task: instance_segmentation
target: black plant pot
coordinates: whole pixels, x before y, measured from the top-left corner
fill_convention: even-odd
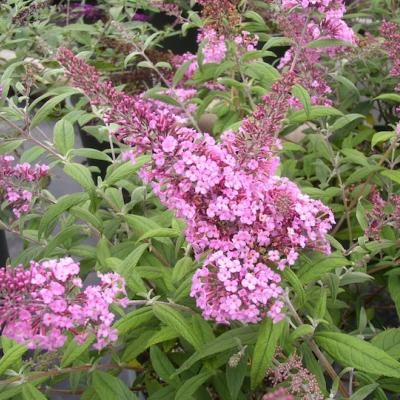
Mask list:
[[[2,230],[0,230],[0,268],[4,266],[5,266],[7,260],[9,256],[7,242],[5,234],[6,233]]]
[[[196,53],[198,49],[197,36],[199,30],[192,28],[187,31],[185,36],[180,36],[178,40],[175,36],[168,38],[164,39],[160,44],[164,50],[168,50],[175,54],[182,54],[187,52]],[[157,29],[162,29],[169,25],[173,24],[176,18],[169,16],[164,13],[157,13],[151,18],[151,22]],[[181,31],[181,25],[175,26],[175,31]]]
[[[92,148],[97,150],[102,151],[106,150],[110,148],[109,142],[99,142],[95,137],[84,131],[78,126],[77,128],[82,142],[83,147],[88,148]],[[96,184],[97,182],[97,177],[104,179],[108,167],[110,163],[106,161],[87,158],[87,162],[89,166],[97,167],[99,170],[99,172],[92,172],[92,176]]]

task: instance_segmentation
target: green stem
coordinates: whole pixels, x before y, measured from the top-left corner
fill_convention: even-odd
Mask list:
[[[321,364],[333,381],[338,380],[339,384],[339,392],[343,395],[345,399],[349,399],[350,395],[347,389],[343,384],[328,360],[319,348],[316,342],[311,337],[307,335],[308,336],[304,336],[304,339],[320,362]],[[286,301],[287,306],[298,326],[305,325],[291,302],[288,293],[285,298],[285,303]]]
[[[25,375],[15,376],[5,380],[0,381],[0,387],[2,386],[19,383],[24,383],[39,379],[50,378],[65,374],[76,372],[81,372],[97,370],[120,369],[129,369],[137,371],[143,371],[143,368],[135,368],[127,364],[102,364],[94,365],[90,364],[86,364],[75,367],[65,368],[57,368],[44,372],[33,372],[29,374]]]

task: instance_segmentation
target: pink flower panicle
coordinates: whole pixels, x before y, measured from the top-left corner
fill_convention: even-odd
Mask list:
[[[67,72],[67,76],[71,79],[74,86],[80,88],[91,100],[92,105],[105,107],[111,105],[105,112],[104,117],[105,122],[109,124],[117,124],[119,127],[114,133],[117,138],[127,144],[134,146],[138,154],[151,150],[151,140],[160,132],[167,134],[175,129],[177,123],[177,119],[171,111],[166,107],[161,108],[151,101],[145,100],[139,96],[129,96],[122,92],[116,90],[110,81],[101,81],[100,75],[96,69],[90,66],[80,59],[74,56],[72,52],[65,48],[61,48],[58,53],[58,60],[65,68]]]
[[[13,165],[14,157],[9,155],[5,156],[0,156],[0,201],[7,201],[12,208],[14,215],[18,218],[23,214],[29,211],[30,209],[33,196],[32,188],[32,184],[39,181],[42,178],[48,175],[48,166],[37,164],[33,166],[28,163],[18,163]],[[29,188],[25,187],[29,183]]]
[[[68,52],[68,57],[60,59],[77,85],[97,104],[100,96],[104,105],[109,105],[105,118],[121,125],[115,135],[125,143],[133,145],[132,149],[136,154],[145,151],[152,154],[153,161],[140,171],[141,177],[152,186],[155,193],[168,208],[176,210],[177,217],[185,220],[187,225],[186,236],[198,257],[206,251],[208,256],[203,266],[194,275],[191,293],[206,318],[212,318],[223,324],[235,319],[245,322],[255,322],[268,315],[276,322],[283,318],[281,297],[283,292],[278,271],[295,263],[301,249],[308,248],[329,252],[330,248],[326,235],[334,222],[332,212],[320,202],[303,195],[295,184],[286,178],[274,176],[280,160],[277,156],[279,141],[274,137],[280,128],[280,121],[287,109],[288,87],[292,77],[284,75],[288,82],[279,82],[273,87],[278,94],[273,93],[265,98],[265,109],[258,107],[254,115],[245,120],[238,134],[231,131],[225,132],[219,144],[210,135],[200,133],[193,129],[179,125],[174,118],[156,110],[144,98],[137,101],[100,83],[91,81],[94,73]],[[100,94],[92,91],[92,87],[98,87]],[[103,95],[107,90],[111,96]]]
[[[170,16],[176,17],[178,21],[184,20],[182,18],[181,11],[178,5],[176,4],[166,2],[168,1],[162,0],[148,0],[148,5],[157,9],[165,13]]]
[[[392,62],[392,67],[390,73],[392,77],[400,77],[400,26],[393,22],[384,21],[381,26],[380,31],[385,40],[384,47],[388,54]],[[398,84],[396,88],[397,91],[400,91],[400,84]]]
[[[263,400],[295,400],[294,396],[289,393],[286,388],[278,388],[272,392],[264,395],[262,399]]]
[[[226,39],[224,35],[219,33],[213,28],[207,26],[201,30],[197,38],[198,42],[205,42],[202,50],[204,58],[204,64],[213,63],[219,64],[225,59],[226,51],[227,53]]]
[[[331,105],[331,101],[327,98],[332,90],[326,82],[326,72],[321,65],[321,59],[324,54],[331,56],[342,50],[344,46],[333,46],[325,48],[305,48],[310,42],[321,39],[336,39],[355,44],[355,34],[342,18],[345,11],[344,0],[283,0],[281,10],[276,17],[279,25],[285,36],[292,39],[294,44],[286,53],[279,64],[280,69],[290,65],[302,85],[310,92],[312,104]]]
[[[385,202],[376,188],[373,188],[370,195],[370,199],[373,205],[372,210],[366,213],[366,215],[368,222],[368,226],[364,233],[367,236],[375,239],[379,239],[381,229],[386,220],[384,210],[385,206]]]
[[[199,32],[197,39],[202,48],[203,60],[203,64],[207,64],[214,63],[219,64],[224,61],[228,53],[227,40],[231,38],[235,43],[237,47],[237,51],[239,55],[256,49],[258,42],[258,36],[246,31],[233,34],[231,32],[225,33],[221,33],[215,26],[206,24]],[[184,76],[185,80],[192,78],[194,74],[199,68],[196,55],[191,53],[185,53],[182,55],[175,55],[172,62],[175,69],[180,68],[185,62],[189,62],[190,64]],[[214,82],[206,82],[205,86],[211,89],[219,89],[224,90],[224,87]]]
[[[400,195],[391,195],[387,202],[383,199],[379,191],[374,187],[371,191],[370,196],[370,200],[372,203],[373,207],[370,211],[366,212],[366,216],[368,223],[368,225],[364,233],[366,236],[375,240],[379,240],[380,238],[381,229],[386,226],[391,225],[400,230]],[[387,212],[386,210],[391,210],[391,212]]]
[[[271,92],[267,95],[263,97],[262,102],[250,116],[244,119],[236,136],[235,143],[237,153],[239,157],[255,159],[256,163],[252,162],[253,170],[265,163],[269,164],[271,169],[270,174],[274,173],[279,161],[274,157],[281,148],[281,144],[277,136],[278,133],[282,127],[282,123],[290,105],[291,90],[295,82],[295,76],[293,72],[283,74],[280,80],[273,84]]]
[[[286,362],[281,363],[276,367],[268,371],[268,375],[273,385],[284,384],[288,393],[292,394],[296,398],[300,398],[306,400],[323,400],[324,397],[320,389],[315,376],[303,367],[301,359],[298,355],[294,354],[289,357]]]
[[[94,348],[100,349],[117,340],[117,332],[111,326],[115,316],[109,311],[111,304],[117,303],[125,307],[126,303],[124,281],[118,274],[110,273],[102,275],[98,274],[101,280],[100,284],[82,289],[82,283],[79,277],[80,265],[67,257],[59,260],[52,259],[47,261],[39,262],[31,261],[29,268],[25,270],[21,265],[15,268],[9,267],[0,269],[0,326],[3,326],[3,335],[15,340],[33,349],[42,349],[53,351],[63,346],[67,339],[67,332],[73,334],[76,341],[81,344],[86,340],[89,334],[95,334],[97,339]]]
[[[211,27],[220,33],[231,34],[238,30],[238,26],[240,23],[241,17],[237,9],[237,2],[234,0],[198,0],[197,2],[202,6],[201,15],[205,23],[205,25]]]

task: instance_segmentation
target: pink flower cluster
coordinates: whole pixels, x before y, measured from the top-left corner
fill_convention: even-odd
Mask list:
[[[276,367],[268,371],[268,375],[273,384],[273,385],[284,384],[287,392],[300,399],[307,400],[323,400],[324,398],[319,387],[316,377],[305,368],[303,367],[301,359],[298,355],[293,354],[284,362],[283,362]]]
[[[381,229],[386,226],[393,225],[396,229],[400,229],[400,195],[392,195],[387,202],[383,199],[379,191],[375,188],[373,188],[370,194],[370,201],[372,202],[373,208],[365,213],[368,222],[368,226],[365,231],[365,235],[372,239],[379,240],[380,238]],[[390,212],[386,211],[390,210]]]
[[[326,73],[321,66],[321,56],[326,53],[331,56],[344,48],[340,46],[334,46],[322,48],[306,48],[307,44],[313,41],[321,39],[336,39],[355,44],[355,34],[342,18],[345,11],[344,0],[282,0],[282,9],[277,16],[278,23],[285,36],[291,38],[294,44],[286,53],[282,59],[279,67],[283,68],[293,63],[291,69],[295,72],[300,82],[310,93],[312,104],[331,105],[328,95],[332,92],[326,81]]]
[[[35,166],[32,166],[28,163],[17,164],[13,165],[14,157],[9,155],[5,156],[0,156],[0,201],[7,201],[12,208],[14,215],[18,218],[23,214],[29,211],[33,197],[32,188],[32,183],[37,182],[48,174],[48,166],[36,164]],[[30,184],[29,190],[23,186],[28,183]]]
[[[204,58],[204,64],[213,63],[220,64],[225,58],[227,50],[226,40],[224,35],[220,34],[213,28],[207,26],[202,29],[198,36],[198,42],[204,42],[202,51]]]
[[[197,40],[202,47],[203,60],[203,64],[217,63],[218,64],[224,61],[227,55],[228,50],[227,43],[227,37],[224,33],[220,33],[212,26],[207,25],[200,30]],[[238,55],[246,54],[244,53],[255,50],[258,43],[258,37],[246,31],[243,31],[231,38],[237,46]],[[185,76],[186,80],[190,79],[199,68],[197,60],[197,56],[191,53],[185,53],[185,54],[173,56],[173,64],[176,70],[186,62],[190,62],[189,68],[186,71]],[[207,82],[206,85],[209,89],[220,89],[224,90],[224,87],[212,82]],[[189,91],[194,89],[185,89]]]
[[[111,304],[117,303],[125,307],[126,303],[124,281],[117,273],[99,274],[101,280],[100,284],[82,289],[82,283],[79,277],[80,265],[69,257],[58,260],[53,259],[41,262],[31,261],[29,269],[25,269],[21,266],[14,268],[10,267],[0,268],[0,326],[3,326],[3,335],[15,340],[33,349],[44,349],[53,351],[63,346],[67,339],[67,332],[73,334],[76,341],[81,344],[88,338],[89,334],[95,334],[97,339],[94,347],[99,350],[117,339],[117,332],[111,326],[115,316],[109,311]]]
[[[263,400],[295,400],[294,396],[289,393],[285,388],[280,388],[276,390],[275,390],[272,392],[264,395],[262,399]]]
[[[393,64],[391,70],[391,76],[396,77],[400,77],[400,26],[393,22],[383,21],[380,31],[385,40],[384,46]],[[398,84],[396,88],[397,91],[400,91],[400,84]]]
[[[178,21],[182,19],[180,7],[176,4],[170,3],[163,0],[148,0],[148,6],[156,8],[163,12],[165,12],[167,15],[177,17]]]
[[[283,81],[276,84],[273,91],[257,109],[255,113],[244,121],[238,133],[225,132],[219,144],[210,136],[180,125],[174,117],[157,111],[143,99],[137,100],[116,91],[109,84],[96,81],[97,72],[72,55],[68,50],[61,49],[59,59],[73,79],[73,84],[79,87],[97,104],[109,107],[105,117],[106,121],[119,124],[116,134],[118,139],[133,146],[136,153],[147,152],[152,154],[153,162],[141,170],[143,180],[152,184],[154,191],[166,206],[176,210],[176,215],[187,222],[186,238],[193,247],[197,257],[208,251],[208,256],[203,266],[194,275],[191,295],[195,298],[205,317],[224,323],[234,320],[246,322],[255,322],[268,315],[276,322],[283,317],[279,270],[294,264],[301,249],[308,248],[329,252],[330,248],[326,236],[334,221],[331,211],[320,202],[303,195],[293,182],[275,175],[279,162],[277,151],[280,146],[279,141],[275,138],[288,107],[288,99],[293,81],[292,74],[284,75]]]

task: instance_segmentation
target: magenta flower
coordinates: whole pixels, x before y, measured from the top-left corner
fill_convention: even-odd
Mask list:
[[[295,397],[288,392],[285,388],[278,388],[272,392],[264,395],[262,399],[263,400],[295,400]]]
[[[400,26],[393,22],[383,21],[380,31],[385,40],[384,46],[388,53],[389,57],[392,62],[392,65],[390,73],[391,77],[400,77]],[[396,91],[400,91],[400,83],[396,87]],[[400,112],[400,107],[396,110]]]
[[[15,268],[9,267],[0,270],[0,326],[3,326],[3,335],[15,340],[33,349],[42,349],[53,351],[63,346],[67,339],[67,333],[72,334],[77,342],[82,344],[90,334],[96,335],[95,349],[100,349],[117,340],[117,332],[111,326],[115,316],[109,310],[112,303],[117,303],[123,306],[126,305],[124,281],[117,273],[98,274],[101,280],[100,284],[82,289],[82,282],[78,275],[80,270],[79,264],[68,257],[57,260],[51,260],[40,262],[31,261],[29,269],[24,269],[21,265]]]
[[[10,156],[0,156],[0,201],[6,200],[10,205],[15,216],[18,218],[23,214],[27,213],[30,209],[33,196],[32,191],[32,184],[37,183],[42,178],[48,175],[48,166],[37,164],[34,167],[27,163],[13,165],[14,157]],[[23,186],[29,184],[29,190]]]
[[[150,16],[147,15],[139,12],[137,12],[132,16],[132,20],[137,21],[144,22],[148,22],[150,20]]]
[[[301,249],[310,248],[328,253],[331,249],[326,236],[334,221],[331,211],[320,202],[303,195],[293,182],[275,175],[280,162],[276,152],[280,149],[280,142],[275,136],[279,130],[289,105],[290,89],[294,81],[293,73],[285,74],[252,115],[244,120],[238,133],[225,132],[219,144],[210,136],[180,125],[176,116],[156,107],[151,101],[130,97],[114,89],[109,82],[100,83],[98,72],[74,56],[69,50],[60,49],[59,59],[76,85],[90,97],[93,103],[108,107],[105,117],[105,122],[119,125],[114,135],[122,142],[130,145],[136,154],[146,152],[152,155],[153,161],[142,169],[140,173],[143,180],[152,184],[154,192],[167,207],[176,210],[177,217],[186,220],[186,236],[198,258],[207,250],[209,255],[203,266],[194,275],[191,294],[206,317],[225,323],[234,320],[255,322],[267,316],[278,322],[282,317],[283,305],[279,271],[295,263]]]
[[[323,39],[336,39],[355,44],[356,40],[353,30],[347,25],[343,19],[345,8],[343,0],[283,0],[281,10],[276,13],[278,24],[285,36],[292,39],[294,44],[285,54],[279,65],[280,70],[287,66],[295,72],[300,84],[307,89],[311,96],[312,104],[326,105],[328,106],[332,104],[328,97],[331,91],[326,79],[327,73],[321,65],[322,56],[326,54],[331,57],[346,48],[342,46],[333,46],[325,48],[306,48],[308,44],[313,41]],[[292,99],[292,106],[302,107],[296,99]]]

